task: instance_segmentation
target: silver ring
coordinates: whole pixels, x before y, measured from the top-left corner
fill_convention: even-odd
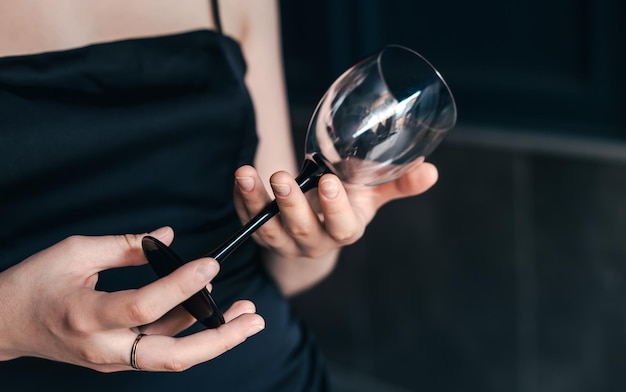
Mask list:
[[[140,370],[139,366],[137,365],[136,354],[138,344],[142,337],[146,336],[146,334],[142,333],[138,334],[134,341],[131,349],[130,360],[130,364],[132,368],[136,370]]]

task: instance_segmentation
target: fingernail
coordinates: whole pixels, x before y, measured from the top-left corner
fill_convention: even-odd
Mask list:
[[[326,180],[321,182],[319,186],[323,195],[327,198],[330,199],[334,199],[339,193],[339,189],[338,185],[335,181],[331,180]]]
[[[264,326],[262,325],[258,325],[254,326],[247,330],[246,337],[250,337],[256,334],[264,329]]]
[[[272,188],[276,196],[286,196],[290,193],[290,189],[289,185],[283,184],[271,183]]]
[[[251,191],[254,187],[254,180],[250,177],[236,177],[236,181],[241,191]]]
[[[161,227],[149,233],[150,236],[157,238],[164,238],[167,234],[169,230],[169,228],[167,227]]]
[[[217,273],[219,269],[219,266],[217,262],[213,260],[204,263],[199,266],[196,270],[196,276],[200,281],[205,282],[211,280]]]

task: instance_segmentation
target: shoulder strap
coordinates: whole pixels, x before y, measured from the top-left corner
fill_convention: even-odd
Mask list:
[[[214,24],[217,32],[222,33],[221,19],[220,18],[219,7],[218,0],[213,0],[211,1],[213,20]]]

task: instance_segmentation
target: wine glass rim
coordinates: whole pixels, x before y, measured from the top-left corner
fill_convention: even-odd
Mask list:
[[[453,118],[451,124],[447,129],[451,129],[456,125],[458,113],[455,97],[446,81],[436,67],[422,55],[416,51],[405,46],[397,44],[388,44],[380,50],[377,56],[377,66],[381,79],[385,85],[390,90],[384,73],[381,64],[381,60],[386,51],[394,48],[403,50],[416,56],[424,62],[435,74],[439,80],[444,86],[451,100],[453,109]]]

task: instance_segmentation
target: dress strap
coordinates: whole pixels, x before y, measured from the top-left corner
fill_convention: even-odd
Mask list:
[[[222,28],[219,10],[219,4],[218,0],[211,0],[212,12],[214,25],[217,32],[222,33]]]

